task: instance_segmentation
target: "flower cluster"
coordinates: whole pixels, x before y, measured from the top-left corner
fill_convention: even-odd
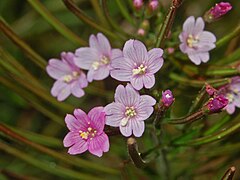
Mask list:
[[[104,130],[106,124],[115,128],[119,128],[121,134],[126,137],[132,136],[139,137],[143,135],[145,128],[145,122],[153,113],[156,100],[149,95],[143,95],[139,93],[142,88],[151,89],[155,84],[155,74],[160,70],[164,62],[163,57],[163,50],[160,48],[153,48],[148,50],[144,44],[139,40],[131,39],[125,42],[122,50],[112,48],[108,39],[103,34],[99,33],[96,35],[91,35],[89,39],[89,47],[83,47],[79,48],[73,53],[69,52],[61,54],[61,59],[50,59],[46,69],[48,74],[56,80],[51,90],[51,94],[60,101],[64,100],[71,94],[77,97],[81,97],[85,94],[83,88],[87,88],[88,84],[95,80],[103,80],[109,76],[121,82],[127,82],[127,86],[118,85],[115,91],[114,101],[104,107],[95,107],[87,114],[80,109],[75,109],[72,115],[67,113],[65,121],[69,131],[65,137],[63,143],[65,147],[69,147],[68,153],[73,155],[82,153],[88,150],[91,154],[101,157],[103,153],[109,151],[109,140],[107,134]],[[182,52],[188,55],[189,59],[195,64],[198,65],[202,62],[206,63],[209,59],[209,51],[214,48],[216,39],[214,34],[204,30],[204,22],[202,18],[195,19],[192,15],[183,23],[183,31],[179,36],[181,43],[179,47]],[[240,107],[240,80],[239,76],[232,79],[232,83],[219,90],[222,94],[218,94],[217,90],[208,85],[206,89],[207,93],[212,97],[206,105],[208,111],[215,113],[218,112],[229,103],[226,108],[229,113],[234,113],[235,106]],[[159,120],[162,114],[171,106],[175,99],[171,91],[167,90],[162,92],[162,97],[157,105],[161,104],[165,111],[159,110],[155,113]],[[151,0],[149,6],[153,10],[158,9],[158,0]],[[133,1],[135,9],[140,9],[143,5],[143,1]],[[173,54],[175,49],[168,48],[169,54]],[[145,35],[144,28],[142,32],[137,33]],[[228,101],[225,97],[228,97]]]

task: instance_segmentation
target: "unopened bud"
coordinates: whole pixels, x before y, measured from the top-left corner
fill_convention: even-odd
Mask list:
[[[221,111],[224,107],[228,105],[228,100],[225,96],[221,95],[218,95],[213,98],[211,98],[207,104],[207,108],[210,114],[211,113],[216,113]]]
[[[174,101],[175,100],[173,95],[171,91],[169,90],[164,91],[162,93],[162,97],[161,101],[163,104],[163,106],[168,107],[170,107]]]
[[[217,20],[224,15],[229,11],[232,9],[232,5],[230,3],[226,2],[221,2],[217,4],[208,11],[206,12],[204,16],[204,20],[209,23]]]
[[[133,0],[133,5],[136,10],[140,10],[143,6],[143,0]]]
[[[214,96],[212,95],[216,94],[217,90],[210,85],[208,84],[206,84],[206,91],[210,96]]]
[[[148,5],[148,7],[151,11],[155,11],[157,8],[158,10],[159,4],[158,0],[151,0]]]
[[[144,36],[145,34],[145,30],[141,28],[139,30],[138,28],[137,34],[140,36]]]

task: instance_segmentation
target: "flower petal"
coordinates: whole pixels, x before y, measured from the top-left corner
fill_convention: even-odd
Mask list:
[[[108,77],[109,75],[109,67],[104,65],[102,66],[98,66],[100,67],[96,70],[91,69],[91,70],[90,74],[88,70],[87,78],[90,83],[91,81],[91,79],[98,80],[102,80]]]
[[[111,47],[109,42],[107,38],[102,33],[98,33],[97,35],[98,43],[99,41],[99,46],[101,50],[101,53],[104,55],[110,56],[111,54]]]
[[[68,132],[68,133],[64,138],[63,143],[64,147],[68,147],[72,146],[72,145],[77,143],[77,142],[82,140],[78,132]]]
[[[103,152],[108,152],[109,150],[109,141],[108,136],[104,133],[103,133],[100,135],[95,137],[91,140],[89,140],[89,145],[88,149],[91,154],[92,152],[92,154],[97,156],[100,157],[103,155]]]
[[[133,87],[137,90],[139,90],[143,88],[143,80],[142,76],[135,76],[133,77],[132,77],[130,81]]]
[[[78,80],[77,80],[71,83],[71,93],[75,96],[80,98],[80,97],[84,96],[85,93],[84,92]]]
[[[190,53],[192,54],[188,54],[189,59],[195,64],[198,65],[200,65],[201,61],[200,56],[196,53]]]
[[[120,85],[116,88],[115,97],[115,101],[119,103],[123,104],[128,107],[133,106],[139,102],[140,95],[139,94],[136,90],[134,90],[132,86],[129,83],[126,87],[125,89],[124,86]]]
[[[228,104],[225,108],[228,114],[233,114],[235,111],[235,106],[232,104]]]
[[[76,57],[74,59],[75,64],[79,67],[83,69],[88,70],[91,68],[93,62],[98,61],[99,59],[99,55],[97,50],[93,48],[85,47],[83,48],[81,48],[77,49],[75,53]]]
[[[59,79],[63,76],[71,73],[72,71],[69,65],[68,64],[63,62],[63,61],[55,59],[50,59],[49,62],[48,66],[46,68],[47,73],[53,78],[55,79]]]
[[[102,107],[96,107],[92,109],[91,109],[88,114],[89,119],[90,117],[91,126],[95,128],[96,129],[98,133],[102,133],[105,125],[106,120],[105,111],[104,113],[104,108]]]
[[[110,73],[111,77],[120,81],[130,81],[130,79],[132,76],[132,71],[134,68],[134,62],[128,58],[120,57],[119,57],[112,60],[111,65],[112,69]]]
[[[145,126],[144,121],[142,121],[132,120],[131,122],[134,136],[139,137],[141,137],[145,129]]]
[[[140,98],[140,102],[136,108],[137,117],[135,118],[138,120],[145,120],[150,117],[154,110],[155,109],[151,106],[154,106],[156,104],[156,100],[150,96],[148,95],[142,95]]]
[[[153,48],[155,49],[151,49],[148,53],[148,58],[149,56],[147,66],[148,66],[147,68],[149,72],[153,74],[155,73],[161,68],[163,64],[163,60],[162,56],[163,54],[163,50],[159,48]]]
[[[193,31],[193,34],[196,35],[201,32],[203,31],[205,24],[202,18],[200,17],[198,17],[195,24]]]
[[[143,63],[143,61],[147,60],[148,58],[147,50],[145,46],[141,41],[135,40],[128,40],[125,44],[123,49],[123,53],[124,57],[126,57],[133,60],[135,62],[139,65]]]
[[[88,149],[88,143],[84,140],[80,138],[78,142],[76,142],[73,146],[69,148],[68,153],[72,155],[80,154],[84,152]]]
[[[192,34],[192,32],[194,28],[195,22],[195,18],[193,16],[189,16],[191,17],[188,17],[186,21],[184,22],[183,27],[183,31],[187,33],[188,34]]]
[[[132,135],[132,127],[131,122],[128,122],[126,126],[119,126],[121,134],[126,137],[128,137]]]
[[[114,127],[118,127],[119,126],[122,119],[124,118],[125,108],[123,104],[116,102],[112,102],[114,103],[109,104],[106,106],[105,106],[104,110],[106,114],[106,124]]]
[[[79,130],[86,131],[87,131],[88,126],[89,128],[90,121],[89,117],[87,115],[83,110],[79,109],[75,109],[73,113],[76,118],[76,124],[78,125],[79,129]]]
[[[80,129],[80,125],[81,127],[80,121],[76,119],[73,115],[69,114],[68,113],[65,117],[65,122],[67,126],[70,131],[77,131],[77,133]]]
[[[206,63],[209,59],[209,53],[207,52],[201,52],[203,53],[199,53],[199,54],[201,61]]]
[[[69,84],[63,82],[59,80],[55,82],[51,90],[51,93],[55,98],[56,96],[58,101],[62,101],[64,100],[71,94],[71,90]]]
[[[201,32],[198,36],[198,37],[200,41],[201,42],[208,43],[212,43],[216,42],[216,38],[214,34],[210,32],[206,31]]]
[[[119,49],[112,49],[111,59],[115,59],[116,58],[124,56],[123,55],[122,51]]]
[[[142,77],[144,86],[145,88],[149,89],[153,87],[155,83],[155,79],[154,75],[150,74],[147,74]]]
[[[83,72],[81,72],[81,73],[78,80],[80,84],[81,88],[84,88],[88,86],[88,82],[86,76],[87,75]]]

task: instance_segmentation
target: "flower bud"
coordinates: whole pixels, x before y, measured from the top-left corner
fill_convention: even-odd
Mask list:
[[[207,104],[207,108],[209,111],[209,113],[216,113],[221,111],[224,107],[228,105],[228,100],[225,96],[221,95],[218,95],[213,98],[211,98]]]
[[[172,106],[171,105],[174,101],[175,100],[173,95],[171,91],[169,90],[164,91],[162,93],[162,97],[161,101],[163,104],[163,106],[168,107]]]
[[[205,13],[204,18],[205,21],[210,23],[211,22],[218,20],[221,16],[225,15],[226,13],[232,9],[232,5],[230,3],[226,2],[221,2],[217,4],[208,11]]]
[[[153,12],[154,11],[159,7],[159,3],[158,0],[151,0],[148,5],[149,10]]]
[[[144,36],[145,34],[145,30],[141,28],[139,28],[137,32],[138,35],[140,36]]]
[[[140,10],[143,6],[143,0],[133,0],[133,6],[136,10]]]
[[[210,96],[214,96],[212,95],[216,94],[217,90],[210,85],[208,84],[206,84],[206,91],[209,95]]]

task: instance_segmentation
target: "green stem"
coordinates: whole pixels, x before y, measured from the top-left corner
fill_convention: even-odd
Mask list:
[[[205,144],[216,141],[220,140],[229,135],[230,135],[236,131],[240,129],[240,123],[238,123],[233,126],[227,129],[225,129],[213,135],[211,135],[203,137],[197,139],[184,142],[178,143],[179,142],[175,142],[175,145],[184,146],[193,146]],[[240,116],[239,116],[236,118],[237,120]]]
[[[189,110],[188,113],[189,114],[193,113],[195,111],[200,108],[200,104],[201,104],[206,94],[206,88],[205,90],[206,86],[204,85],[198,94]]]
[[[109,28],[108,20],[107,22],[106,20],[101,8],[100,9],[100,5],[99,1],[94,0],[90,0],[91,3],[94,9],[94,11],[95,11],[98,18],[105,28],[106,26],[108,30]]]
[[[2,77],[0,77],[0,82],[17,93],[19,95],[28,101],[35,109],[43,114],[47,117],[49,118],[60,125],[64,126],[63,120],[61,116],[59,116],[52,112],[41,103],[40,103],[39,99],[34,96],[30,93],[24,90],[17,85]]]
[[[231,76],[240,75],[240,71],[236,68],[234,67],[230,69],[211,69],[211,70],[209,69],[205,74],[205,75],[210,76]]]
[[[15,140],[19,142],[21,142],[28,145],[29,146],[38,150],[39,151],[49,155],[55,158],[63,161],[66,163],[82,168],[87,168],[85,169],[91,168],[95,170],[111,174],[119,174],[119,172],[117,170],[103,166],[101,166],[95,163],[89,162],[89,161],[63,154],[56,151],[50,149],[41,145],[35,143],[14,132],[8,128],[2,123],[0,123],[0,132],[2,132],[7,135],[11,137]]]
[[[21,129],[8,125],[5,124],[5,126],[12,130],[14,132],[24,137],[24,138],[28,138],[29,140],[40,144],[46,146],[54,148],[62,148],[62,144],[61,140],[57,139],[53,137],[47,136],[37,133],[36,133],[22,129]]]
[[[118,24],[114,21],[109,13],[107,5],[107,0],[101,0],[101,5],[103,9],[104,15],[109,24],[118,32],[122,34],[127,36],[131,36],[131,35],[124,31],[123,28],[119,27],[119,24]]]
[[[205,137],[206,136],[211,134],[217,131],[218,130],[225,124],[230,120],[230,116],[228,115],[227,115],[220,120],[218,120],[218,122],[210,128],[204,132]]]
[[[223,85],[229,83],[229,78],[216,79],[203,81],[197,80],[192,80],[184,78],[174,73],[171,73],[170,76],[171,80],[172,78],[173,80],[183,84],[187,86],[198,87],[198,88],[201,87],[207,83],[213,86],[214,87],[218,87]]]
[[[33,157],[28,154],[27,154],[12,147],[7,145],[8,144],[2,143],[0,140],[0,149],[6,153],[10,154],[32,165],[38,168],[51,174],[55,175],[59,177],[65,178],[82,179],[94,179],[99,180],[100,178],[95,177],[97,176],[93,176],[86,174],[82,173],[71,170],[57,165],[55,166],[51,166],[49,161],[49,163],[47,163],[39,160],[39,158]]]
[[[130,24],[135,25],[135,23],[127,10],[128,8],[127,9],[123,2],[125,1],[120,0],[116,0],[116,2],[118,6],[120,11],[124,17]]]
[[[216,49],[224,45],[234,38],[235,37],[240,35],[240,25],[238,25],[232,32],[222,38],[216,42]]]
[[[56,18],[43,6],[39,0],[28,0],[29,3],[42,17],[50,24],[61,34],[65,37],[72,42],[77,45],[86,46],[87,44],[87,42],[79,37],[75,34],[62,23]]]
[[[240,58],[240,48],[239,48],[232,53],[226,57],[217,61],[216,63],[220,65],[229,64],[234,62],[235,61],[239,60]]]
[[[179,8],[182,2],[182,0],[172,0],[172,3],[169,9],[169,11],[165,18],[163,25],[161,26],[159,32],[157,36],[157,39],[155,47],[159,47],[163,48],[164,47],[164,43],[167,38],[172,26],[173,22],[174,21],[177,9],[178,8]]]
[[[45,67],[47,63],[42,57],[38,54],[19,37],[18,36],[18,35],[14,33],[1,16],[0,19],[0,28],[4,34],[16,44],[19,48],[25,52],[28,57],[37,65],[42,69],[46,70],[45,69]]]
[[[63,0],[64,3],[69,10],[73,13],[80,19],[84,22],[97,30],[98,30],[115,39],[119,39],[118,38],[115,34],[103,27],[99,25],[90,18],[80,9],[76,6],[72,0]]]

